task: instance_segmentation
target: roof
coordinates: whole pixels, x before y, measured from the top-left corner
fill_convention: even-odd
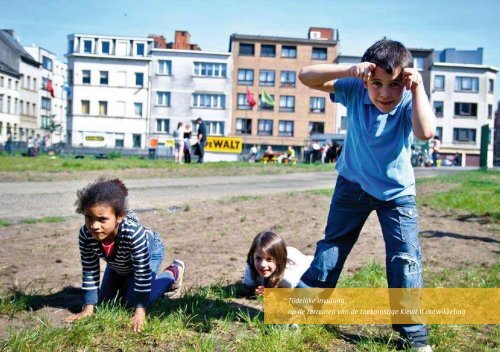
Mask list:
[[[232,34],[230,37],[229,51],[231,51],[233,41],[246,41],[265,42],[274,43],[278,42],[281,43],[298,44],[317,45],[334,46],[338,44],[338,41],[334,40],[315,39],[301,38],[284,37],[272,36],[252,35],[238,34]]]
[[[461,68],[479,69],[492,71],[493,72],[497,73],[500,69],[496,67],[487,65],[469,64],[452,63],[440,62],[434,62],[431,66],[440,67]]]
[[[4,63],[0,62],[0,72],[2,72],[12,76],[16,78],[20,78],[20,74],[15,70],[9,66]]]
[[[39,66],[39,64],[23,47],[14,37],[12,34],[11,34],[6,30],[0,30],[0,40],[2,40],[14,51],[18,54],[23,61],[34,66]]]

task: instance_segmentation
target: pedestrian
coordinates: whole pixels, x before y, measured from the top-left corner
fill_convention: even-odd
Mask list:
[[[66,321],[71,322],[92,315],[96,304],[111,301],[117,297],[128,305],[136,308],[131,323],[133,331],[140,332],[144,324],[147,306],[164,295],[173,299],[180,296],[184,270],[184,263],[177,259],[162,272],[158,272],[165,253],[164,245],[159,235],[152,230],[140,224],[135,214],[127,209],[127,201],[128,189],[120,179],[109,180],[99,179],[77,192],[77,212],[84,215],[85,223],[79,230],[79,242],[82,270],[82,284],[84,304],[82,312],[68,317]],[[107,263],[100,288],[100,257]]]
[[[197,146],[199,154],[197,163],[203,163],[204,161],[205,152],[205,148],[207,141],[207,132],[206,127],[201,117],[198,117],[196,121],[197,127],[198,125],[197,134]]]
[[[183,134],[184,140],[184,162],[187,163],[191,163],[191,144],[192,128],[191,123],[187,122],[185,127],[184,136]]]
[[[177,128],[174,130],[173,135],[174,140],[175,144],[174,157],[176,163],[183,163],[184,143],[184,130],[183,126],[184,126],[183,122],[178,122]]]
[[[5,145],[5,149],[10,157],[12,154],[12,134],[9,130],[7,133],[7,139]]]
[[[311,263],[313,256],[306,256],[294,247],[286,246],[285,242],[276,232],[265,231],[258,234],[254,239],[247,255],[247,262],[244,275],[243,284],[254,289],[256,294],[260,296],[264,294],[264,287],[271,288],[291,288],[296,287],[302,275]]]
[[[431,140],[432,156],[433,166],[436,167],[438,166],[439,152],[441,144],[441,142],[439,136],[433,136],[435,137]]]
[[[324,64],[302,68],[298,78],[310,88],[330,93],[331,100],[347,107],[347,132],[343,150],[336,165],[338,176],[325,230],[325,237],[317,243],[314,260],[299,282],[298,287],[335,287],[346,259],[356,241],[369,214],[375,209],[381,224],[385,244],[388,288],[413,288],[422,287],[422,274],[421,253],[418,235],[418,213],[415,200],[415,182],[411,161],[412,133],[421,140],[428,140],[433,136],[436,126],[436,119],[427,97],[421,75],[412,65],[413,60],[409,51],[399,42],[383,39],[371,46],[364,54],[360,64],[348,65]],[[418,352],[433,351],[429,345],[427,328],[421,324],[394,324],[393,328]],[[397,303],[391,300],[392,306]]]

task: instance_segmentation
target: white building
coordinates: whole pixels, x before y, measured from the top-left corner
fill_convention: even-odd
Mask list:
[[[68,90],[64,88],[67,83],[67,65],[58,59],[55,54],[43,48],[33,46],[24,48],[41,66],[41,80],[38,91],[38,98],[40,115],[38,118],[38,125],[48,137],[48,145],[66,141],[66,125]]]
[[[76,34],[68,35],[69,42],[68,63],[68,75],[72,94],[69,106],[68,129],[68,143],[74,146],[121,148],[145,148],[149,135],[151,68],[151,50],[153,46],[153,40],[149,38]]]
[[[231,129],[231,122],[232,60],[231,53],[225,52],[212,52],[192,50],[162,49],[154,48],[152,52],[153,65],[151,123],[150,130],[151,136],[157,139],[160,147],[177,126],[178,122],[190,122],[193,127],[193,135],[197,131],[194,122],[198,116],[202,118],[207,128],[207,134],[215,136],[227,136]]]

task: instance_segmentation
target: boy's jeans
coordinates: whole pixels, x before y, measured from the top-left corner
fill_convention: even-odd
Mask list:
[[[319,241],[317,245],[314,259],[310,267],[303,275],[297,287],[302,288],[312,287],[329,288],[335,287],[346,259],[356,241],[367,218],[372,211],[376,211],[381,225],[386,251],[386,271],[389,288],[413,288],[422,287],[422,272],[420,247],[418,239],[418,214],[414,196],[404,196],[388,201],[381,201],[371,196],[362,190],[359,184],[350,181],[339,175],[330,207],[324,239]],[[424,325],[393,325],[394,329],[408,338],[413,345],[427,344],[427,330]]]
[[[148,243],[150,258],[150,267],[152,272],[151,289],[150,297],[148,303],[150,304],[159,298],[171,287],[175,280],[170,271],[165,271],[158,275],[157,274],[164,256],[165,251],[163,242],[156,233],[152,233],[148,238]],[[134,296],[134,277],[133,273],[126,275],[119,275],[108,265],[105,270],[102,281],[101,287],[99,291],[99,302],[112,300],[117,297],[125,300],[125,303],[135,307]]]

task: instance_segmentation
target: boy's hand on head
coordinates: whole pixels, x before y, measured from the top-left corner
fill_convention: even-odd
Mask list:
[[[371,76],[371,72],[376,68],[376,64],[369,62],[363,62],[352,66],[350,70],[351,77],[359,78],[363,80],[365,82],[367,82]]]
[[[138,307],[135,309],[135,313],[131,320],[132,324],[132,328],[134,332],[141,332],[143,328],[145,320],[146,311],[145,308],[142,308]]]
[[[263,296],[264,294],[264,286],[258,286],[255,290],[255,294],[258,296]]]
[[[75,321],[92,315],[94,310],[94,306],[92,305],[86,305],[80,313],[72,315],[63,320],[66,322],[71,323]]]
[[[415,91],[416,88],[421,84],[422,84],[422,79],[421,75],[416,68],[405,68],[402,73],[403,77],[403,83],[404,83],[407,90]]]

